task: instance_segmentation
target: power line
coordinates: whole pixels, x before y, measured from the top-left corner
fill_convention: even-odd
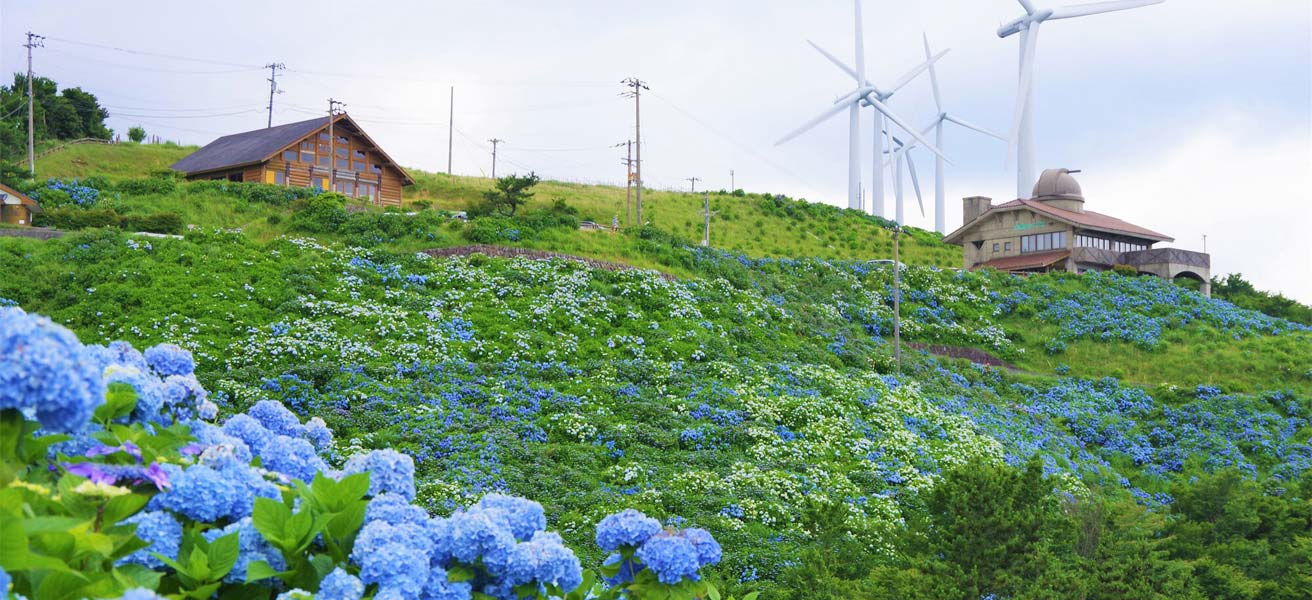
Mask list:
[[[247,73],[262,69],[260,67],[218,70],[196,70],[176,69],[156,68],[138,65],[130,65],[83,56],[58,49],[47,49],[57,55],[61,55],[82,62],[88,62],[110,67],[148,72],[189,75],[213,75],[239,73]]]
[[[117,113],[111,116],[124,117],[158,118],[175,119],[215,118],[247,114],[257,112],[262,112],[264,108],[253,108],[246,110],[223,113],[192,115],[168,115],[146,114]]]
[[[263,66],[183,56],[162,53],[136,50],[110,45],[61,38],[51,37],[50,40],[71,44],[115,51],[130,54],[163,58],[174,60],[195,62],[225,66],[241,67],[249,69],[262,70]]]

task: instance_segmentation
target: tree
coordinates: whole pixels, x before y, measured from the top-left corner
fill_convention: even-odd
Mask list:
[[[527,177],[514,174],[498,179],[494,189],[484,193],[484,199],[489,208],[505,216],[513,216],[517,209],[533,197],[533,193],[528,191],[541,180],[533,171]]]
[[[137,143],[141,143],[146,138],[146,131],[140,126],[132,126],[128,132],[128,136],[131,141]]]
[[[107,110],[100,106],[95,95],[84,91],[77,87],[63,89],[60,96],[69,103],[77,115],[80,122],[80,129],[83,136],[109,140],[111,134],[110,130],[105,126],[104,121],[109,115]]]

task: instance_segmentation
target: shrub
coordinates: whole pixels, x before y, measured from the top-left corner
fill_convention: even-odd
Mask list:
[[[336,193],[325,193],[311,198],[299,201],[294,207],[295,211],[290,220],[291,230],[309,233],[333,233],[346,221],[348,216],[345,207],[345,197]]]
[[[128,131],[128,136],[131,142],[140,143],[146,138],[146,132],[142,126],[131,126]]]
[[[120,181],[117,185],[117,190],[127,194],[139,195],[160,194],[172,194],[177,188],[177,182],[174,178],[153,177],[141,178]]]
[[[34,224],[44,227],[53,227],[59,229],[72,230],[92,228],[120,227],[123,218],[113,209],[82,209],[65,207],[45,210],[34,217]]]
[[[160,212],[140,217],[125,218],[123,224],[125,228],[148,232],[166,234],[182,234],[184,224],[181,215],[171,212]]]
[[[1114,264],[1111,270],[1116,273],[1121,275],[1134,277],[1138,275],[1138,270],[1132,266],[1121,264]]]

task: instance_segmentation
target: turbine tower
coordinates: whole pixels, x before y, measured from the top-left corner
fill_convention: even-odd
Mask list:
[[[944,148],[944,127],[946,123],[951,123],[995,138],[1005,142],[1006,138],[987,129],[974,125],[946,112],[943,107],[935,67],[931,63],[928,67],[935,106],[939,113],[928,126],[921,130],[921,135],[927,135],[932,129],[934,133],[935,143],[940,150]],[[935,166],[935,230],[939,233],[945,233],[945,169],[944,160],[940,157],[936,157]],[[928,62],[932,55],[926,33],[923,37],[925,55]],[[917,141],[912,141],[905,146],[908,150],[916,145]],[[907,154],[908,162],[911,156]]]
[[[854,0],[856,47],[856,69],[850,68],[811,42],[810,44],[854,78],[857,86],[854,90],[838,98],[831,107],[777,141],[775,145],[783,144],[842,111],[846,108],[849,113],[849,173],[848,182],[849,208],[862,210],[860,187],[860,116],[859,111],[862,106],[871,106],[876,110],[877,118],[875,133],[875,164],[880,165],[882,153],[880,149],[880,121],[885,119],[901,128],[937,154],[937,148],[927,142],[902,119],[893,114],[884,102],[897,89],[909,82],[924,66],[912,73],[891,90],[886,92],[870,84],[865,75],[864,49],[860,0]],[[876,185],[872,186],[876,210],[882,212],[882,171],[876,169]]]
[[[916,144],[915,142],[905,143],[900,138],[893,136],[885,129],[884,134],[889,138],[890,157],[885,164],[891,163],[893,167],[893,183],[895,198],[895,221],[900,225],[905,225],[904,212],[904,190],[902,182],[902,166],[905,161],[917,199],[921,215],[925,215],[923,199],[916,169],[910,151]]]
[[[999,37],[1005,38],[1018,33],[1020,42],[1018,90],[1013,123],[1009,137],[1008,160],[1015,154],[1017,170],[1017,198],[1028,198],[1036,180],[1034,156],[1035,137],[1033,127],[1033,77],[1035,50],[1041,23],[1051,19],[1064,19],[1131,9],[1160,3],[1165,0],[1116,0],[1068,6],[1054,9],[1037,9],[1031,0],[1017,0],[1027,13],[1003,25],[997,31]]]

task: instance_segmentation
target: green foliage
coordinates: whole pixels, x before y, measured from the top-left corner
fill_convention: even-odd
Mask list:
[[[1225,300],[1243,308],[1259,311],[1269,315],[1312,326],[1312,306],[1305,305],[1278,293],[1272,293],[1258,290],[1238,273],[1232,273],[1220,279],[1213,277],[1211,283],[1213,297]]]
[[[38,143],[48,140],[68,140],[86,137],[109,139],[113,133],[104,125],[109,113],[99,103],[95,96],[76,87],[60,90],[53,80],[43,77],[38,77],[33,80],[35,138]],[[0,114],[9,114],[0,123],[0,156],[12,160],[22,157],[26,150],[26,110],[16,110],[26,103],[26,74],[16,72],[12,85],[0,87]]]
[[[347,219],[347,213],[345,209],[346,198],[340,194],[334,193],[324,193],[307,199],[298,201],[293,207],[294,212],[289,222],[291,230],[306,233],[334,233]]]
[[[144,128],[138,125],[129,128],[128,133],[129,140],[135,143],[139,143],[143,142],[146,136],[146,132]]]
[[[489,212],[494,212],[509,217],[514,216],[517,209],[528,202],[534,195],[530,190],[539,183],[540,179],[535,173],[531,172],[525,176],[514,174],[497,179],[494,189],[484,192],[483,197]]]

